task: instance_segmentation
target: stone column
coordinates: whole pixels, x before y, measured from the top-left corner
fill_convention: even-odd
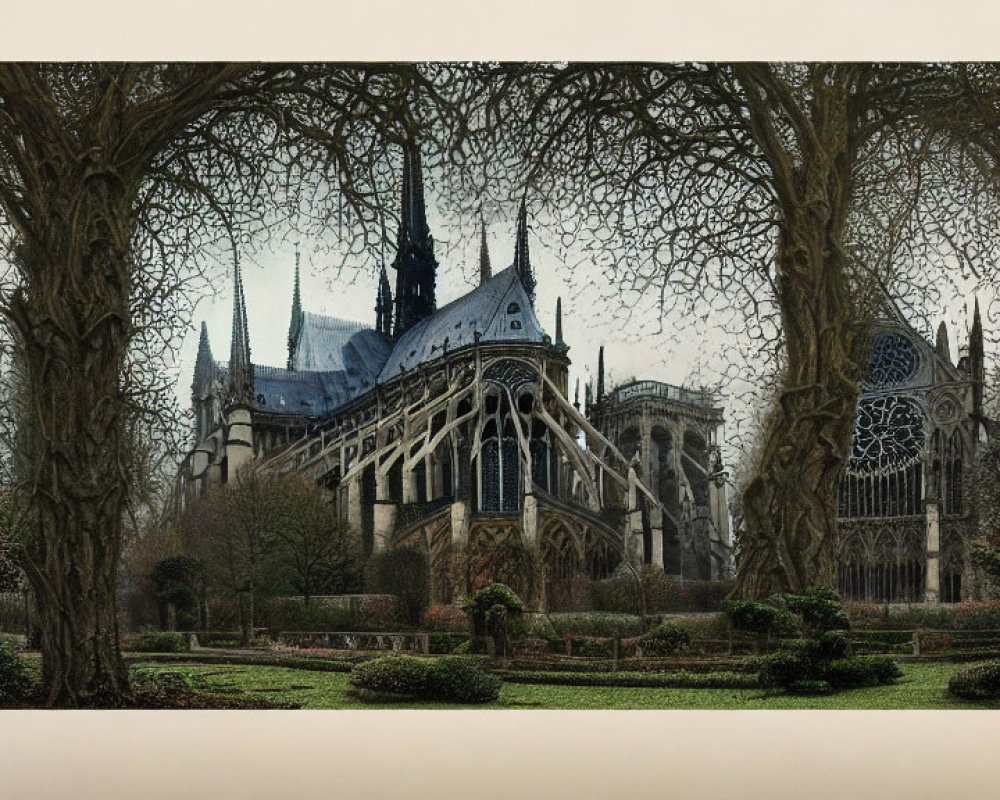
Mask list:
[[[927,501],[926,506],[927,538],[926,543],[925,602],[938,602],[940,583],[939,575],[940,553],[940,534],[939,509],[937,501]]]
[[[360,472],[348,481],[347,490],[347,521],[349,526],[358,531],[362,530],[362,473]]]
[[[526,493],[523,498],[522,529],[522,535],[526,546],[530,548],[537,547],[539,534],[539,509],[537,499],[532,493]]]
[[[651,533],[651,566],[663,571],[664,567],[663,536],[663,511],[658,507],[653,507],[650,511]]]
[[[416,474],[415,470],[406,468],[405,460],[402,469],[402,474],[403,504],[417,502],[417,487]],[[405,456],[400,457],[405,459]]]
[[[628,511],[627,556],[632,564],[638,569],[643,564],[643,533],[642,514],[639,502],[638,478],[634,460],[628,471],[628,481],[627,504]]]
[[[376,468],[376,499],[374,509],[374,526],[373,548],[374,552],[378,552],[386,548],[391,540],[397,518],[398,506],[389,498],[388,473]]]
[[[226,453],[228,461],[228,479],[232,481],[239,469],[253,457],[252,415],[250,408],[243,406],[235,406],[229,411],[227,437],[225,443]]]

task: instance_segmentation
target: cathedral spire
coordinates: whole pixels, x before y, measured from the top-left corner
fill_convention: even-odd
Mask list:
[[[397,252],[391,266],[397,270],[395,301],[395,333],[396,338],[418,322],[434,313],[436,309],[435,290],[437,263],[434,258],[434,247],[427,223],[419,149],[415,142],[407,142],[403,147],[402,191],[400,225],[397,240]]]
[[[254,381],[253,370],[250,354],[246,306],[238,255],[234,258],[234,299],[231,346],[229,369],[229,404],[252,406]]]
[[[301,303],[300,280],[300,253],[297,245],[296,249],[294,283],[292,305],[288,337],[288,358],[287,369],[293,369],[299,339],[304,322],[304,315]]]
[[[532,270],[530,262],[527,231],[527,214],[525,200],[522,198],[519,210],[516,237],[514,267],[533,305],[534,304],[536,283]]]
[[[579,376],[576,379],[574,397],[574,406],[579,412],[580,406],[580,381]]]
[[[946,322],[942,320],[939,325],[937,333],[936,344],[936,350],[941,357],[946,360],[947,363],[951,364],[951,356],[950,345]]]
[[[604,347],[602,344],[599,349],[598,370],[596,396],[596,401],[599,402],[603,399],[605,392],[605,380],[604,357]]]
[[[388,339],[392,337],[392,296],[384,261],[382,262],[376,304],[376,330]]]
[[[561,297],[557,297],[557,298],[555,317],[555,343],[556,347],[563,347],[564,345],[562,323]]]
[[[973,441],[978,440],[979,417],[982,413],[982,402],[984,378],[984,354],[983,331],[978,300],[976,296],[974,308],[972,327],[969,338],[969,370],[972,381],[973,399]]]
[[[214,361],[210,345],[207,323],[202,321],[201,326],[200,337],[195,369],[195,378],[194,383],[197,386],[211,377],[211,372],[214,365]]]
[[[480,286],[490,279],[492,273],[487,241],[485,221],[481,213],[481,238],[480,261]]]

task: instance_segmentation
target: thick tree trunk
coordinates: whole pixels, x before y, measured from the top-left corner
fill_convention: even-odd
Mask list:
[[[779,265],[787,346],[787,365],[778,400],[767,422],[757,471],[743,492],[744,528],[735,595],[745,598],[765,598],[777,592],[801,592],[812,586],[836,587],[836,485],[850,445],[858,395],[854,353],[857,325],[846,298],[848,289],[838,243],[829,241],[823,227],[810,237],[808,229],[792,229],[780,244]]]
[[[753,130],[773,169],[781,219],[776,258],[776,298],[781,312],[786,362],[781,388],[764,430],[757,470],[743,491],[743,527],[734,596],[757,600],[779,592],[801,592],[812,586],[836,587],[836,487],[850,446],[859,392],[857,338],[866,327],[872,298],[854,298],[844,248],[844,235],[852,198],[854,157],[852,87],[858,74],[856,65],[816,65],[810,72],[808,95],[795,95],[769,67],[741,67],[741,79],[749,88]],[[777,113],[798,138],[791,148],[772,125]]]
[[[18,330],[27,380],[27,405],[22,432],[36,528],[28,553],[27,571],[38,600],[38,627],[48,705],[115,707],[131,702],[128,674],[119,649],[116,579],[122,543],[122,520],[128,487],[125,403],[121,390],[129,332],[129,282],[130,203],[116,175],[87,155],[75,158],[73,167],[62,165],[62,179],[46,187],[31,220],[34,237],[26,237],[18,253],[25,278],[24,289],[12,301],[11,316]]]

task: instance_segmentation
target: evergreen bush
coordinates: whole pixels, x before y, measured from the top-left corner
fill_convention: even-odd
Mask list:
[[[402,697],[458,703],[487,703],[497,699],[502,683],[499,679],[485,673],[470,660],[456,657],[446,657],[430,661],[407,656],[390,656],[355,665],[352,670],[349,681],[353,688],[377,694],[397,695]]]
[[[26,699],[31,690],[32,684],[25,665],[9,641],[0,636],[0,703],[5,705],[18,703]]]
[[[961,699],[980,702],[987,701],[995,701],[1000,699],[1000,661],[990,661],[959,672],[950,679],[948,689],[949,693]]]
[[[690,636],[685,630],[669,623],[664,623],[640,638],[639,645],[642,649],[643,656],[650,657],[662,657],[675,655],[690,644]]]

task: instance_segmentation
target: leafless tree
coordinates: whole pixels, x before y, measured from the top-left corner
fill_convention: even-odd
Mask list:
[[[19,477],[28,496],[34,537],[24,565],[39,602],[43,676],[50,705],[119,705],[130,701],[127,671],[119,653],[115,585],[130,489],[128,425],[144,419],[152,430],[170,389],[155,366],[174,351],[192,299],[188,291],[201,285],[213,255],[242,247],[248,231],[265,231],[290,210],[301,209],[300,224],[306,227],[341,219],[349,252],[361,252],[375,238],[379,185],[397,165],[386,154],[392,144],[417,135],[424,115],[435,115],[445,122],[437,131],[457,131],[429,81],[413,65],[107,64],[9,64],[0,65],[0,244],[7,265],[0,300],[3,318],[16,338],[28,404],[25,470]]]
[[[895,305],[906,314],[923,314],[962,280],[993,268],[998,250],[994,121],[999,97],[994,66],[941,64],[580,64],[482,66],[483,91],[472,103],[494,171],[508,171],[502,192],[521,186],[533,203],[547,212],[564,243],[574,243],[599,267],[626,309],[656,308],[665,327],[684,330],[704,316],[734,335],[748,360],[768,360],[781,370],[780,389],[761,436],[757,462],[741,496],[744,524],[736,593],[747,598],[835,583],[835,487],[850,444],[870,321]],[[492,174],[476,189],[489,190]]]

